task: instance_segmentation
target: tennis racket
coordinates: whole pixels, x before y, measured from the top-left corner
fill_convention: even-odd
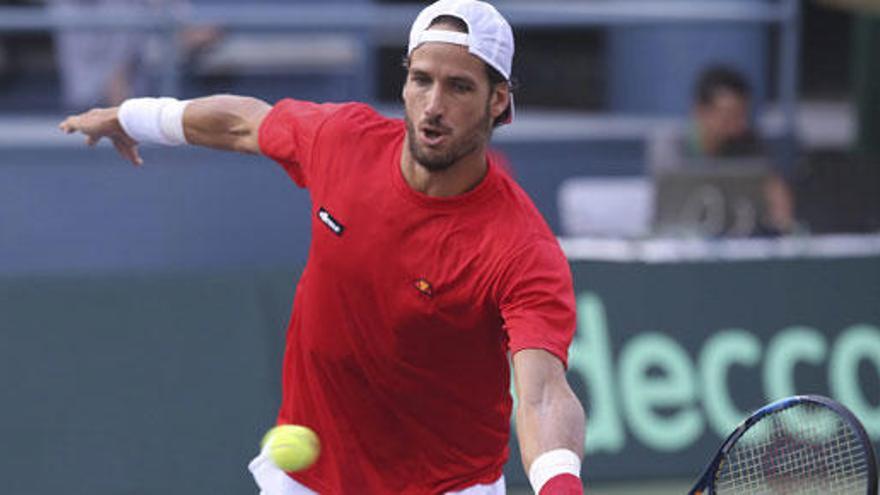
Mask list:
[[[858,419],[845,407],[826,397],[811,395],[786,398],[763,407],[749,417],[727,438],[694,487],[688,495],[762,494],[771,495],[838,495],[877,495],[877,465],[870,440]]]

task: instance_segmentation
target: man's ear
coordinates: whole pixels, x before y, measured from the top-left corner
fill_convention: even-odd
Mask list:
[[[407,83],[408,79],[410,62],[408,54],[407,56],[403,57],[401,64],[404,72],[403,77],[404,75],[404,80],[401,86],[401,94],[400,92],[401,101],[405,102],[405,96],[404,98]]]
[[[490,99],[490,111],[493,121],[503,114],[506,109],[508,108],[510,100],[510,88],[509,84],[503,82],[494,85]]]

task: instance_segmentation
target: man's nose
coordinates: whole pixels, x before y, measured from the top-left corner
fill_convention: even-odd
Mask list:
[[[425,108],[426,116],[430,118],[437,118],[443,116],[445,111],[446,101],[445,93],[440,85],[435,84],[430,90],[427,95],[427,104]]]

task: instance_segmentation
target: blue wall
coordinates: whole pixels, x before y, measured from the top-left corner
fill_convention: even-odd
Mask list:
[[[767,99],[767,50],[769,36],[765,25],[705,23],[698,26],[672,24],[657,26],[623,26],[608,29],[607,52],[609,109],[614,112],[684,115],[691,106],[693,86],[702,70],[710,64],[730,65],[745,75],[753,87],[754,101],[758,107]],[[763,4],[767,0],[741,0],[746,3]]]
[[[149,148],[142,151],[147,164],[138,169],[121,160],[110,147],[102,146],[94,150],[84,148],[32,149],[4,149],[0,158],[0,273],[111,271],[122,269],[187,268],[243,266],[298,265],[305,260],[309,239],[309,193],[296,187],[281,168],[264,158],[189,148]],[[553,227],[559,225],[555,193],[562,180],[573,175],[634,175],[642,172],[642,148],[635,142],[565,142],[551,143],[505,143],[498,147],[509,157],[516,176]]]

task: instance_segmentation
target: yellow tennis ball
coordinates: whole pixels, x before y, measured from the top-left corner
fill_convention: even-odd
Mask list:
[[[281,469],[287,472],[299,471],[310,467],[316,460],[320,452],[320,442],[314,431],[306,426],[286,424],[277,426],[268,431],[261,442],[261,448],[268,448],[268,454],[274,463]]]

